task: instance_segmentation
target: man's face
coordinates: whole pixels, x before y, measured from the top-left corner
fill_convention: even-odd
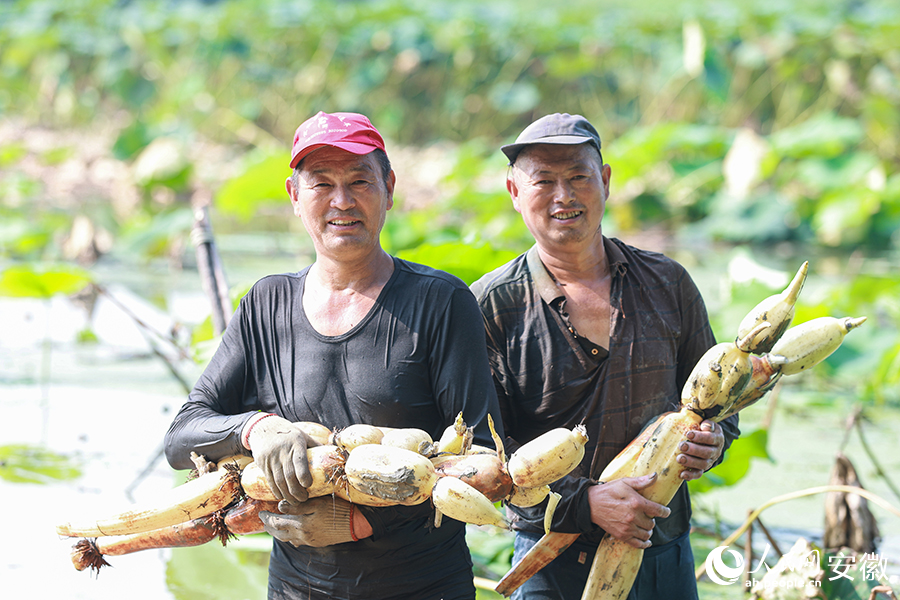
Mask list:
[[[527,148],[518,156],[506,183],[515,208],[521,214],[528,229],[539,243],[546,248],[574,249],[573,244],[593,243],[600,235],[600,226],[608,196],[611,171],[609,165],[602,165],[598,152],[588,144],[570,145],[537,144]]]
[[[391,171],[387,183],[383,180],[381,168],[374,154],[358,155],[333,147],[327,146],[314,151],[304,158],[295,188],[292,178],[287,178],[286,185],[295,213],[302,221],[313,241],[317,254],[339,260],[352,260],[380,248],[379,235],[384,224],[386,213],[393,205],[392,197],[396,175]]]

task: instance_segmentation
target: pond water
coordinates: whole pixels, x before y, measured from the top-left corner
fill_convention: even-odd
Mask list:
[[[153,500],[163,491],[184,480],[184,473],[174,473],[158,454],[163,435],[186,394],[166,363],[149,349],[147,331],[136,325],[133,315],[154,331],[167,334],[175,323],[193,324],[203,320],[209,309],[196,281],[196,273],[146,269],[126,272],[108,286],[115,303],[102,296],[97,300],[91,325],[100,341],[90,345],[75,344],[75,335],[87,325],[87,313],[60,296],[49,302],[30,300],[0,301],[0,410],[5,422],[0,446],[21,444],[71,457],[71,463],[82,470],[76,479],[38,483],[16,483],[0,478],[4,506],[17,512],[8,516],[0,557],[0,573],[5,597],[106,598],[256,598],[265,597],[265,571],[259,560],[250,560],[246,570],[221,569],[238,555],[214,547],[185,550],[184,570],[170,560],[172,551],[148,551],[110,559],[111,566],[95,574],[75,571],[68,557],[73,540],[58,538],[55,526],[83,515],[105,515],[128,506],[133,501]],[[200,369],[157,342],[187,382],[194,382]],[[162,311],[144,298],[163,298],[168,310]],[[247,538],[234,546],[248,546],[259,552],[260,543]],[[226,570],[242,582],[228,586]],[[40,473],[41,460],[37,458],[32,466]],[[51,341],[48,352],[44,340],[48,335]]]
[[[15,444],[47,449],[67,457],[82,471],[78,478],[23,484],[0,478],[0,495],[6,508],[4,544],[0,545],[0,575],[5,597],[45,597],[98,600],[128,597],[137,599],[264,598],[267,536],[250,536],[229,544],[228,550],[212,544],[193,549],[149,551],[108,559],[112,565],[95,574],[75,571],[68,556],[73,540],[58,538],[54,526],[84,514],[100,515],[126,506],[132,501],[150,500],[183,479],[183,473],[174,473],[158,455],[162,437],[186,393],[167,365],[149,349],[147,335],[118,304],[158,332],[168,333],[176,324],[194,325],[209,313],[196,273],[151,266],[121,269],[114,265],[96,269],[118,303],[99,297],[91,324],[100,341],[89,346],[75,343],[76,334],[87,325],[86,312],[63,297],[50,301],[0,300],[0,413],[4,418],[0,447]],[[784,393],[771,426],[769,448],[775,462],[755,461],[747,478],[734,488],[712,492],[697,499],[696,524],[711,528],[719,518],[727,531],[744,520],[748,511],[776,495],[827,483],[833,457],[842,440],[845,414],[841,409],[812,410]],[[823,525],[823,495],[777,505],[762,514],[763,521],[788,548],[798,536],[820,537]],[[874,411],[865,431],[868,443],[896,483],[900,478],[900,447],[897,443],[900,417],[897,410]],[[855,463],[865,486],[896,506],[900,504],[874,470],[854,433],[844,451]],[[875,506],[883,539],[880,550],[889,560],[889,572],[900,576],[900,520]],[[254,279],[265,273],[297,270],[295,257],[262,257],[232,270],[231,282]],[[159,345],[190,385],[199,374],[199,368]],[[742,428],[753,430],[766,413],[764,405],[742,412]],[[703,597],[740,597],[739,590],[705,586]]]

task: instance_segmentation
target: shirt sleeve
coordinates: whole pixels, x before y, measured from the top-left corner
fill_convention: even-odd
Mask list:
[[[552,518],[551,527],[552,531],[563,533],[589,533],[602,531],[591,521],[588,494],[589,489],[598,483],[587,478],[567,476],[549,485],[552,491],[560,494],[561,499]],[[522,530],[544,534],[544,518],[549,499],[545,499],[534,507],[519,507],[506,503],[507,508],[515,523],[514,529]]]
[[[494,428],[498,435],[504,436],[503,416],[498,404],[497,393],[493,383],[485,340],[485,332],[480,311],[473,295],[467,288],[457,288],[450,296],[449,303],[440,313],[431,341],[430,368],[434,397],[446,423],[451,423],[461,411],[468,427],[473,427],[475,443],[492,448],[494,444],[488,423],[488,414],[492,417]]]
[[[246,313],[249,300],[245,298],[232,318],[212,359],[205,369],[185,402],[176,415],[165,436],[164,447],[168,462],[174,469],[189,469],[194,467],[189,455],[193,451],[215,461],[228,456],[239,454],[251,455],[241,444],[240,435],[245,422],[255,414],[254,394],[247,392],[247,352],[243,337],[246,326]]]
[[[503,346],[503,336],[488,314],[488,309],[485,308],[480,318],[483,324],[487,358],[491,373],[491,385],[497,398],[498,406],[506,431],[511,431],[515,429],[515,416],[511,406],[511,395],[508,388],[511,384],[512,379],[504,357]],[[507,457],[521,445],[512,438],[505,435],[504,440]]]

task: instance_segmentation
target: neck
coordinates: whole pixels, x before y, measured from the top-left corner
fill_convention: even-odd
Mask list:
[[[393,259],[379,247],[377,251],[369,255],[364,260],[342,261],[320,255],[310,269],[309,274],[321,287],[337,292],[345,290],[364,291],[373,287],[382,287],[389,279],[393,271],[394,266]]]
[[[545,247],[538,243],[538,252],[542,262],[559,284],[578,281],[598,281],[607,277],[611,271],[602,238],[602,236],[592,244],[575,248]]]

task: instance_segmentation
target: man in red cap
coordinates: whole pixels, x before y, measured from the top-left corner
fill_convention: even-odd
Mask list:
[[[261,513],[267,529],[274,537],[269,570],[269,598],[474,599],[472,567],[461,522],[446,519],[435,529],[432,503],[382,508],[357,506],[331,496],[307,499],[311,479],[305,449],[316,444],[294,423],[311,420],[336,430],[358,423],[425,430],[436,439],[461,411],[479,443],[492,446],[487,415],[503,428],[487,360],[481,316],[473,295],[462,281],[443,272],[392,257],[381,248],[379,234],[392,203],[395,180],[381,135],[366,117],[355,113],[320,113],[301,124],[295,133],[286,188],[296,217],[300,217],[315,246],[315,262],[298,273],[267,276],[255,284],[241,302],[222,339],[221,345],[173,422],[166,437],[166,454],[173,468],[191,468],[191,450],[214,460],[238,453],[250,454],[262,468],[283,514]]]
[[[555,532],[581,534],[571,546],[514,592],[513,599],[580,599],[598,543],[606,533],[646,552],[629,600],[695,600],[697,595],[689,533],[691,510],[686,484],[667,507],[645,499],[640,492],[654,483],[653,475],[602,482],[597,480],[605,467],[640,431],[651,418],[680,407],[680,392],[695,364],[715,341],[700,292],[683,266],[658,253],[644,251],[603,235],[601,224],[610,190],[611,167],[603,161],[599,133],[583,116],[558,113],[542,117],[524,129],[514,143],[501,147],[510,164],[507,186],[513,205],[537,242],[529,251],[480,279],[472,287],[484,314],[491,363],[505,425],[508,452],[551,429],[585,424],[589,438],[583,461],[570,475],[550,486],[562,496],[550,528]],[[720,461],[724,451],[739,434],[736,415],[718,424],[706,421],[679,446],[683,480],[694,479]],[[543,535],[544,504],[529,508],[509,507],[516,536],[513,563],[517,563]]]

